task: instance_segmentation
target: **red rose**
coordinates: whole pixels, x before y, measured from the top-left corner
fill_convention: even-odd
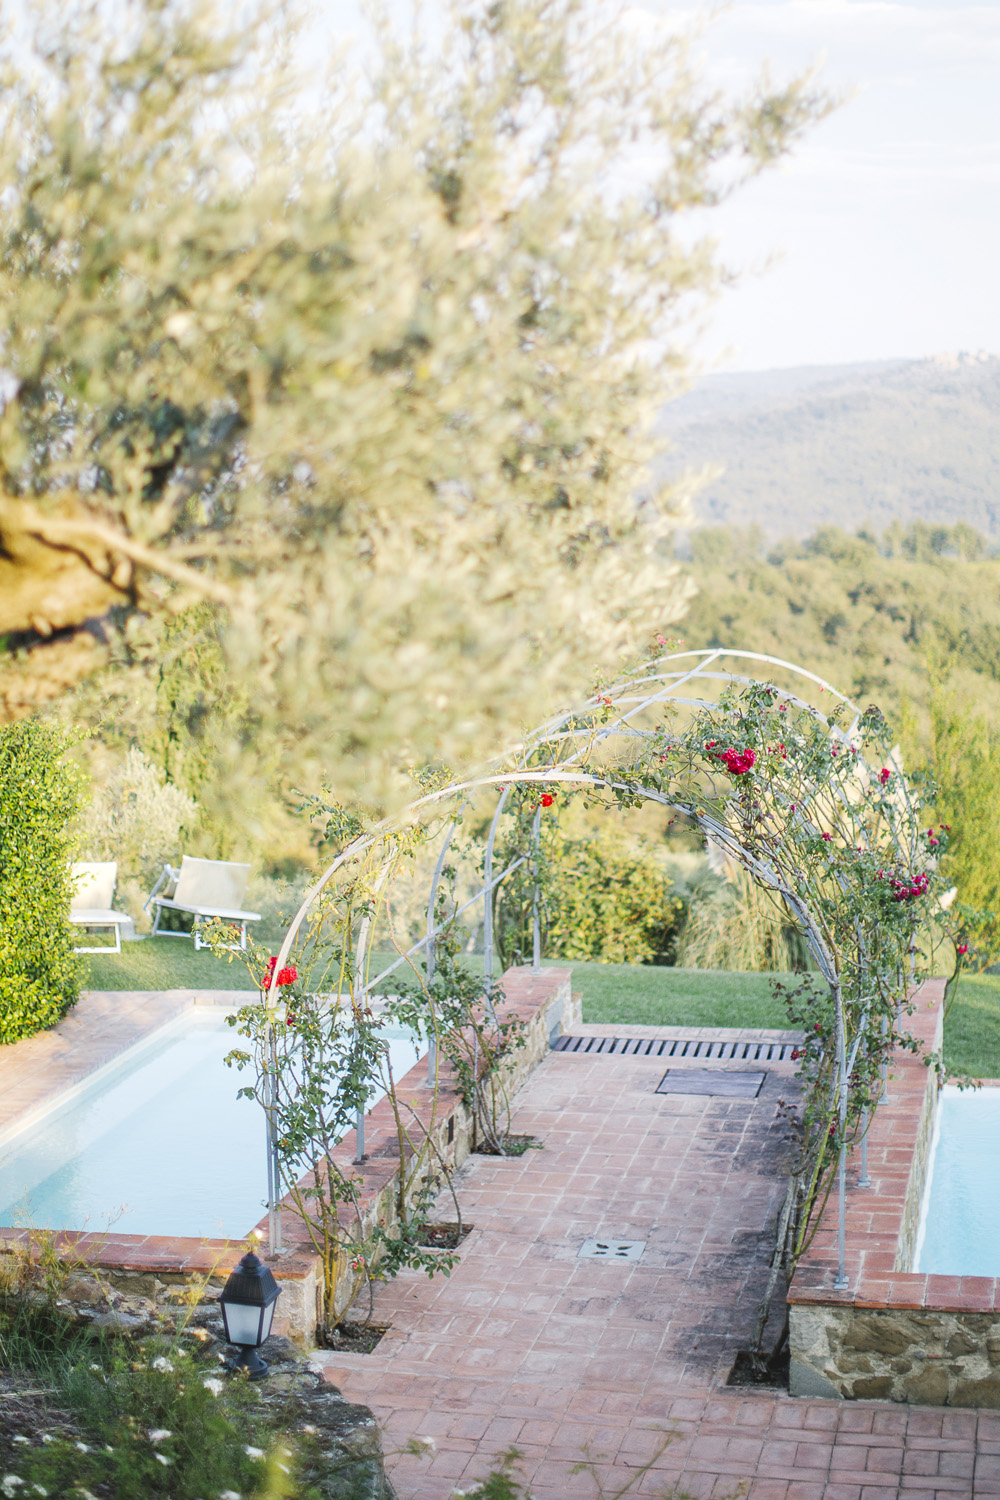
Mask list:
[[[830,842],[832,841],[832,835],[824,831],[821,836],[823,841]]]
[[[889,768],[884,767],[879,772],[878,779],[881,785],[884,786],[889,782],[892,773]]]
[[[298,976],[296,967],[290,966],[281,969],[278,973],[276,982],[279,987],[292,985],[296,983]]]
[[[546,793],[540,798],[542,807],[550,807],[554,801],[553,795]]]
[[[956,945],[956,951],[959,956],[965,956],[968,951],[968,944],[964,943]]]

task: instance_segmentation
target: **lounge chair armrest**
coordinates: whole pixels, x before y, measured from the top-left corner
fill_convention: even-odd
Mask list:
[[[179,878],[179,871],[165,863],[162,871],[149,895],[143,905],[143,910],[147,911],[161,888],[171,880],[176,883]]]

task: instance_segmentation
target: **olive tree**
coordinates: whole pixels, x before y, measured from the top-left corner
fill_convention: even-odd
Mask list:
[[[41,0],[5,49],[0,89],[0,716],[24,717],[99,672],[162,667],[164,650],[223,662],[226,703],[207,693],[191,726],[227,764],[227,789],[250,791],[260,760],[306,784],[322,770],[347,796],[400,797],[402,767],[476,756],[547,706],[550,687],[615,664],[683,611],[688,590],[665,544],[683,511],[683,495],[650,487],[654,416],[685,381],[688,321],[727,273],[690,219],[780,156],[827,104],[803,80],[722,98],[698,77],[685,36],[650,19],[646,26],[583,0],[508,0],[449,8],[427,33],[375,23],[356,65],[338,48],[320,86],[302,73],[303,48],[285,11],[144,0],[91,4]]]

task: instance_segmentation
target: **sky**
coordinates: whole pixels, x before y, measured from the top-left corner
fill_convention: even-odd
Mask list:
[[[708,29],[701,46],[709,72],[722,84],[736,85],[767,58],[777,79],[819,61],[819,78],[831,91],[850,95],[833,116],[814,128],[790,159],[711,216],[725,258],[742,268],[759,268],[778,255],[765,274],[748,276],[719,303],[702,348],[719,369],[734,371],[1000,350],[1000,0],[971,5],[949,0],[735,0]],[[645,10],[662,10],[667,0],[639,0]]]

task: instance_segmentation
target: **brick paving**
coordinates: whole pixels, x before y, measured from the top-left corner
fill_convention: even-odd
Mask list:
[[[644,1498],[684,1493],[696,1500],[746,1495],[748,1500],[941,1500],[947,1497],[1000,1497],[1000,1413],[812,1400],[725,1387],[734,1356],[748,1342],[763,1281],[790,1138],[779,1100],[794,1097],[793,1065],[773,1066],[757,1100],[654,1094],[665,1065],[653,1058],[551,1054],[518,1094],[514,1130],[538,1136],[545,1148],[514,1159],[470,1158],[456,1183],[465,1215],[475,1226],[449,1279],[405,1273],[376,1293],[376,1318],[392,1328],[372,1355],[323,1354],[327,1377],[351,1399],[368,1403],[384,1425],[399,1500],[441,1500],[485,1474],[498,1454],[515,1445],[534,1500],[595,1500],[599,1487]],[[638,1262],[580,1260],[581,1241],[598,1235],[648,1242]],[[437,1452],[419,1459],[400,1451],[410,1436],[433,1436]],[[443,1198],[437,1216],[454,1217]]]

